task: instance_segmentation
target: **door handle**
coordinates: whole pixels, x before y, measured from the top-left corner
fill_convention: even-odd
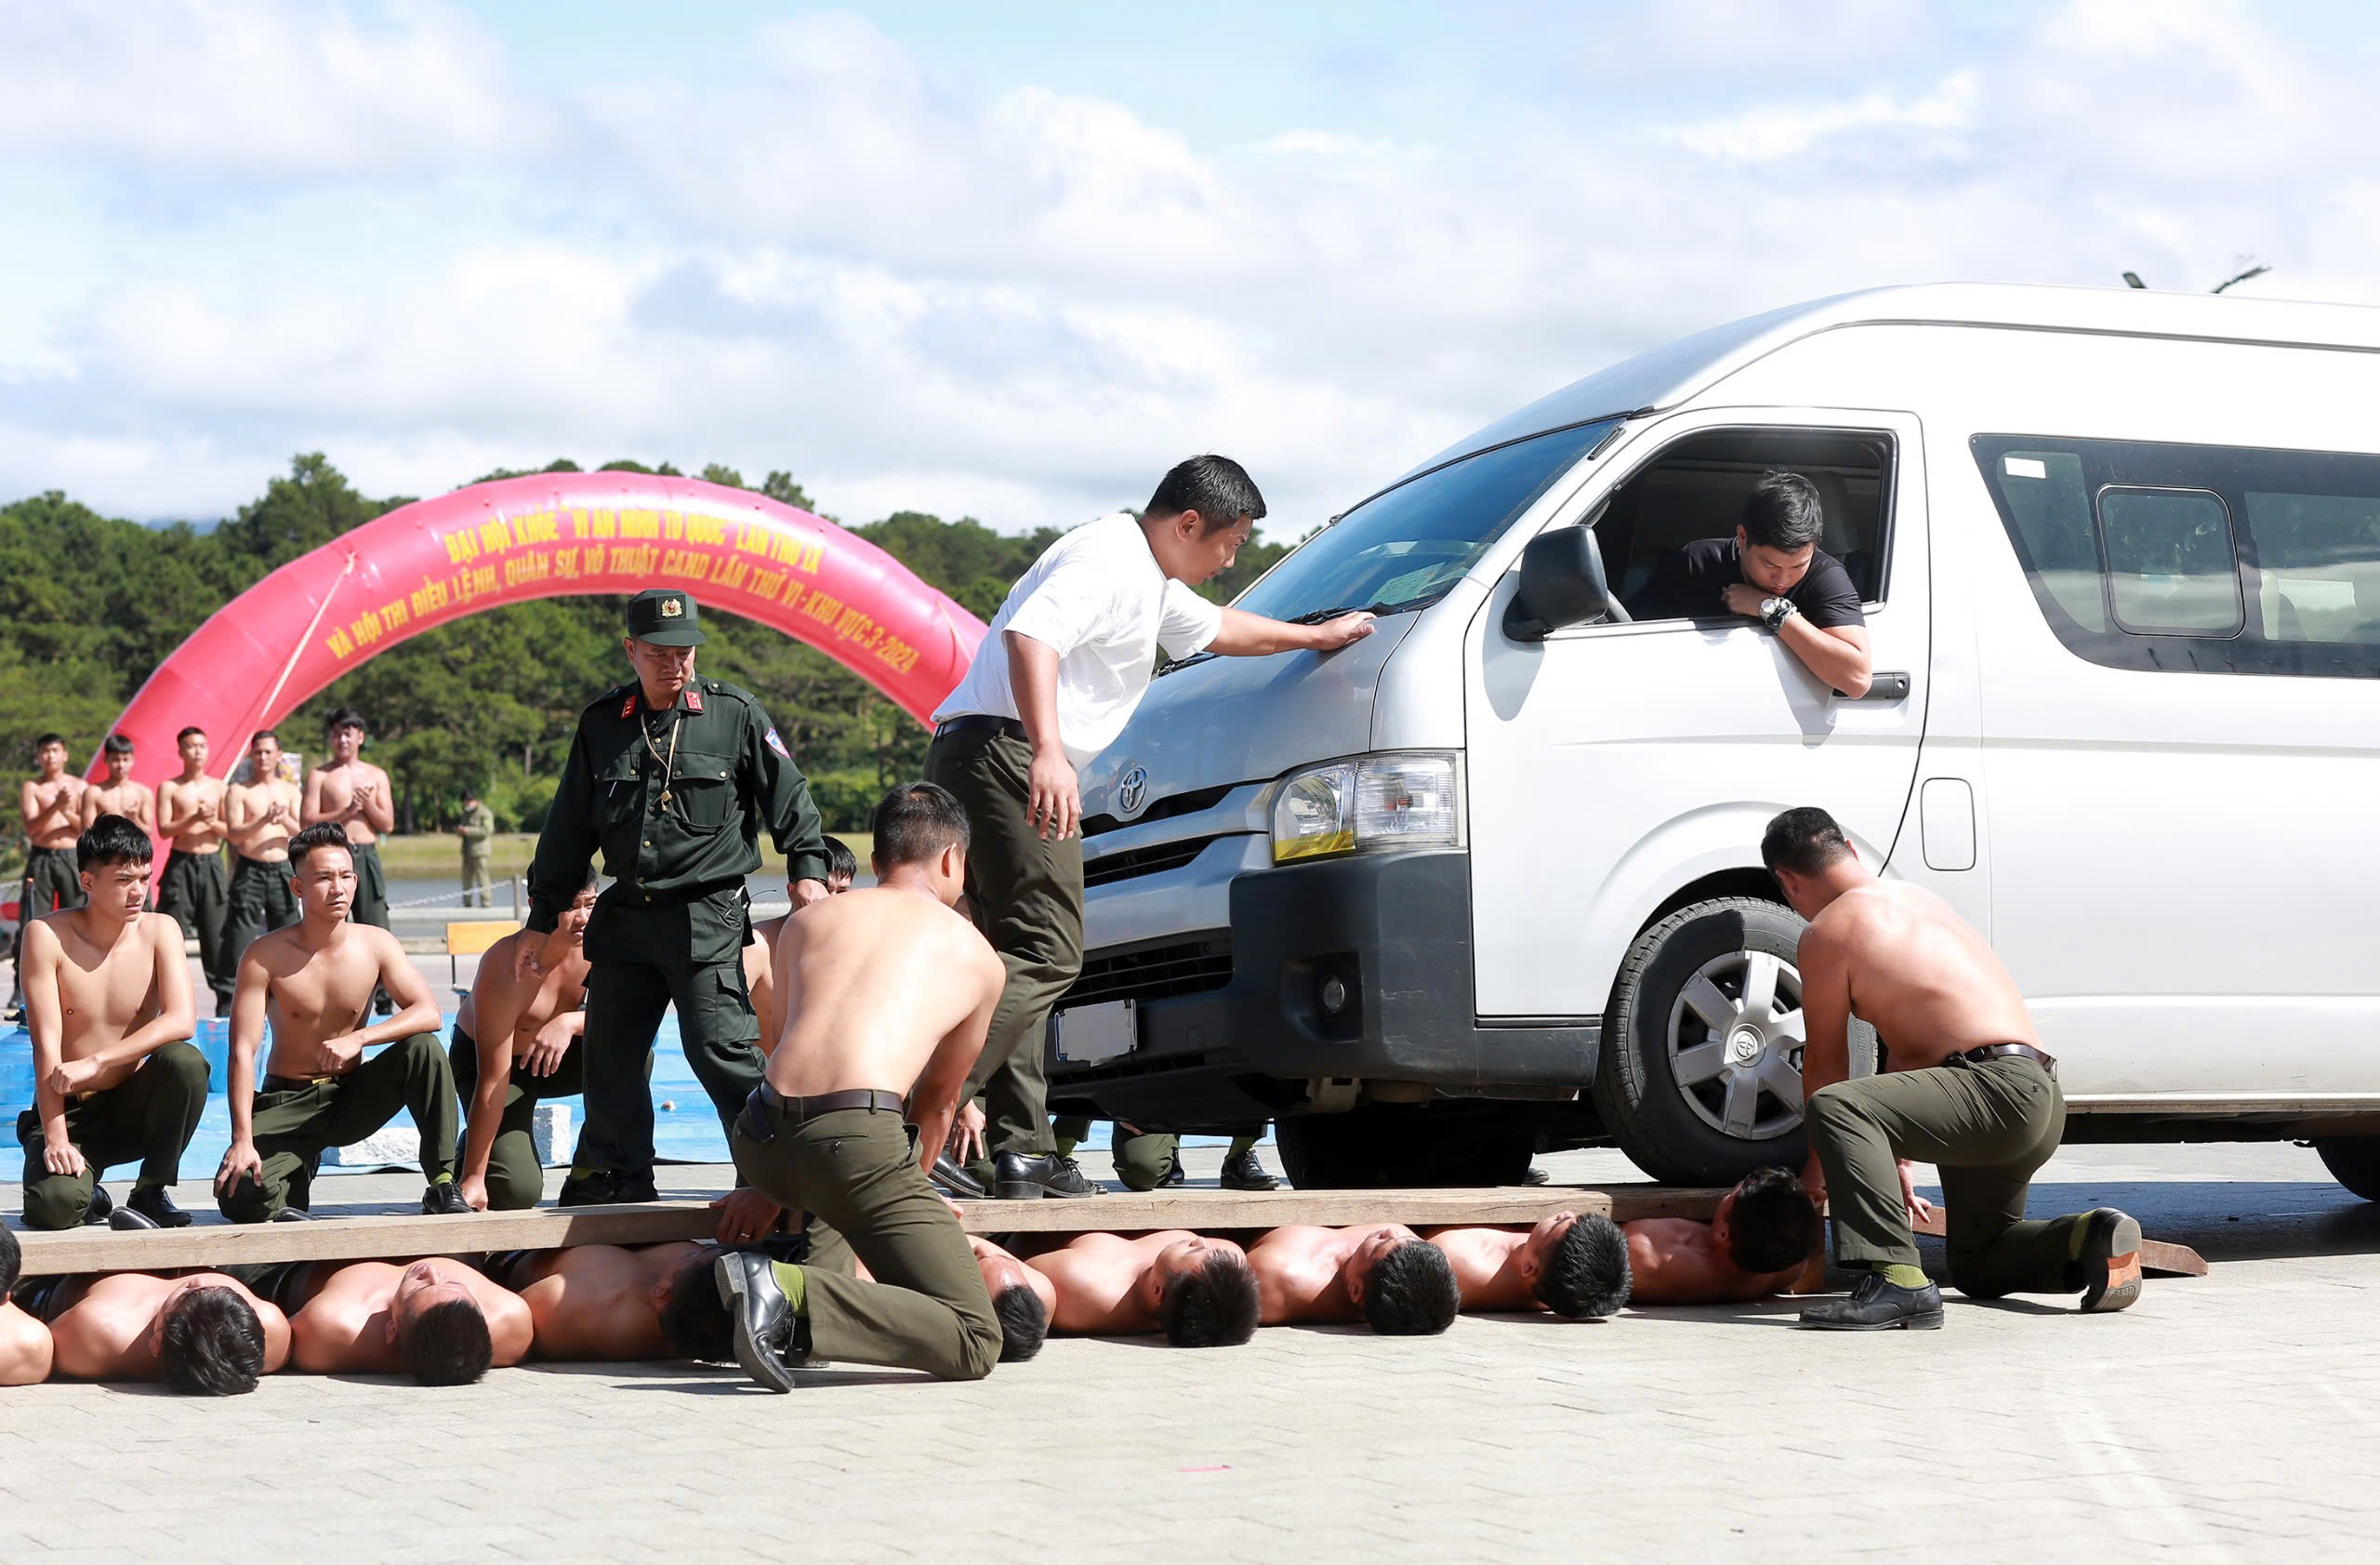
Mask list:
[[[1854,699],[1863,702],[1897,702],[1907,699],[1912,689],[1911,675],[1903,671],[1882,671],[1872,673],[1871,686],[1865,694]]]

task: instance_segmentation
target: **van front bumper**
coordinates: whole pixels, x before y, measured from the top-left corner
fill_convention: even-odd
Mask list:
[[[1137,1045],[1127,1054],[1091,1062],[1051,1060],[1051,1109],[1126,1120],[1144,1128],[1207,1130],[1249,1123],[1304,1107],[1312,1081],[1393,1083],[1458,1096],[1542,1098],[1586,1086],[1595,1069],[1600,1022],[1586,1018],[1479,1019],[1475,1017],[1469,855],[1448,851],[1368,855],[1238,873],[1229,882],[1229,928],[1112,946],[1089,954],[1084,975],[1059,1008],[1127,997],[1135,1000]]]

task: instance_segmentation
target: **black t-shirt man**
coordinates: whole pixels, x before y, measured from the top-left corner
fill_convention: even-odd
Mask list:
[[[1736,612],[1725,602],[1727,586],[1747,582],[1736,537],[1699,539],[1665,555],[1658,564],[1636,619],[1734,617]],[[1810,625],[1819,629],[1865,626],[1859,594],[1841,563],[1822,550],[1813,550],[1806,573],[1781,595],[1792,603]]]

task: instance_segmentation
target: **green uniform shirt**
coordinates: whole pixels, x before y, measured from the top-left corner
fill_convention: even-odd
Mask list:
[[[467,859],[488,856],[495,824],[493,811],[481,802],[466,809],[459,823],[463,856]]]
[[[787,861],[788,880],[826,879],[822,821],[801,776],[755,695],[729,683],[697,677],[668,713],[652,713],[633,681],[609,691],[584,710],[530,869],[530,931],[550,932],[583,883],[588,864],[600,847],[604,872],[615,880],[597,911],[665,906],[733,886],[761,867],[757,833],[763,823]]]

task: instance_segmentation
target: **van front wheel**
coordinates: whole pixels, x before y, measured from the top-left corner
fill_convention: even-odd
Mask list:
[[[1657,1180],[1686,1185],[1730,1185],[1756,1167],[1774,1164],[1798,1171],[1806,1152],[1801,1129],[1803,1028],[1800,978],[1794,961],[1803,921],[1786,907],[1756,898],[1732,897],[1688,905],[1643,932],[1621,965],[1606,1024],[1593,1095],[1605,1126],[1633,1162]]]
[[[2313,1145],[2328,1170],[2344,1188],[2366,1200],[2380,1200],[2380,1137],[2319,1137]]]

